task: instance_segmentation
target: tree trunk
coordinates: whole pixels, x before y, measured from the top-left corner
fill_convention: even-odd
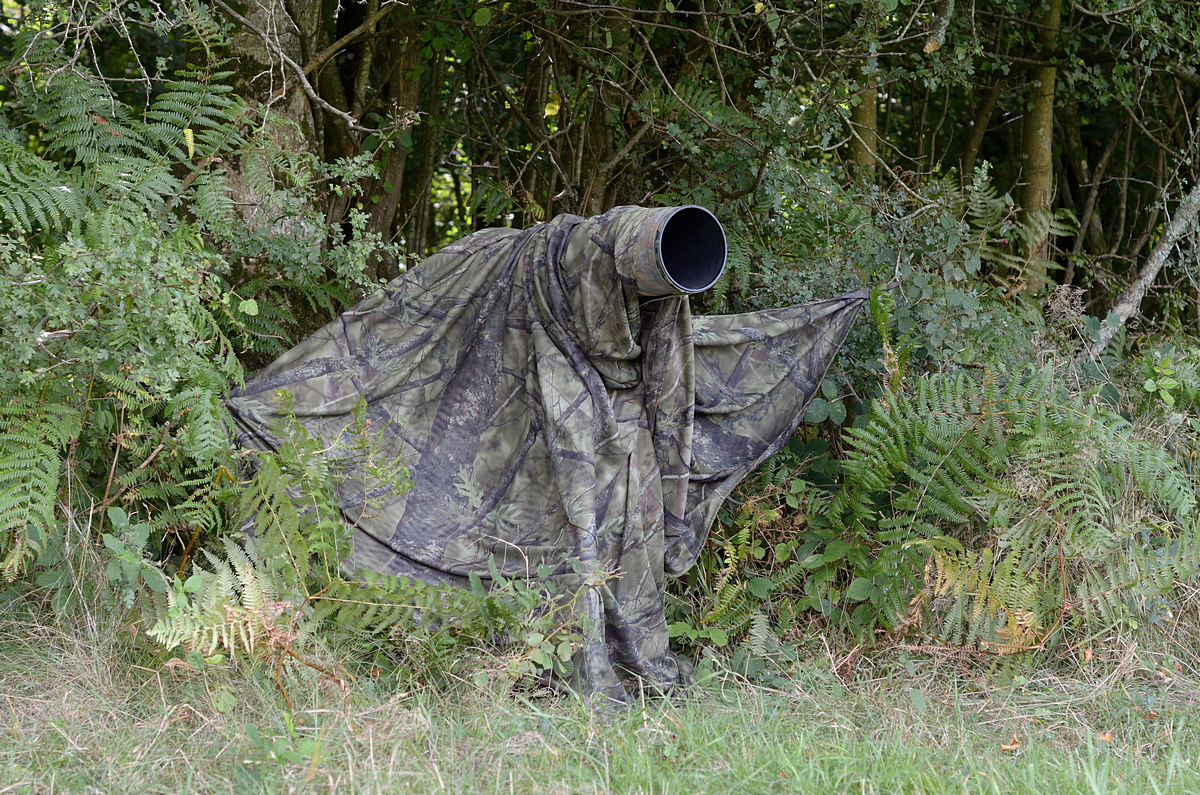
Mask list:
[[[414,192],[407,250],[410,256],[418,260],[425,258],[430,240],[429,232],[432,222],[431,188],[441,146],[441,136],[444,129],[444,109],[443,86],[445,71],[445,58],[434,58],[431,65],[426,106],[428,113],[426,120],[421,166]]]
[[[877,87],[873,66],[868,62],[857,65],[853,72],[855,81],[859,88],[856,93],[857,103],[852,107],[849,119],[852,134],[849,143],[850,158],[853,176],[870,181],[875,181],[878,134],[877,121]]]
[[[282,60],[281,53],[296,62],[303,61],[305,48],[302,32],[293,21],[283,0],[250,0],[245,6],[244,17],[260,31],[267,34],[266,42],[260,33],[239,25],[229,43],[230,62],[236,70],[233,76],[234,90],[259,114],[258,124],[271,120],[281,122],[271,129],[277,142],[295,152],[317,154],[314,116],[308,98],[299,87],[287,86],[287,81],[295,76]],[[243,162],[234,162],[228,168],[228,178],[233,200],[248,223],[254,223],[263,202],[246,180]],[[297,0],[299,4],[320,6],[320,0]]]
[[[1025,222],[1045,226],[1044,216],[1050,212],[1053,195],[1053,125],[1056,70],[1055,66],[1039,66],[1031,69],[1030,73],[1028,106],[1023,119],[1021,156],[1023,188],[1021,202]],[[1025,255],[1028,263],[1025,273],[1024,287],[1034,293],[1042,288],[1046,281],[1045,261],[1048,251],[1048,235],[1042,235],[1030,243]],[[1039,19],[1039,48],[1043,58],[1051,58],[1057,44],[1060,22],[1061,0],[1047,0],[1047,4]]]
[[[388,42],[395,61],[389,68],[393,70],[388,87],[388,107],[385,112],[395,118],[401,118],[416,111],[419,98],[419,80],[409,77],[419,58],[420,47],[417,37],[419,32],[415,23],[408,19],[396,18]],[[386,154],[374,194],[376,198],[367,227],[367,232],[380,234],[385,244],[392,242],[393,228],[402,193],[401,189],[409,151],[397,142]],[[378,250],[369,260],[367,276],[373,281],[380,279],[389,281],[399,275],[399,264],[391,253]]]
[[[964,185],[972,181],[979,151],[1002,90],[1003,81],[998,76],[996,81],[988,90],[978,108],[961,159],[961,178]]]
[[[609,11],[602,18],[603,29],[610,33],[613,45],[610,51],[616,71],[613,75],[594,74],[590,77],[597,83],[591,102],[591,112],[587,118],[579,180],[576,186],[580,196],[577,212],[587,216],[599,214],[608,208],[613,186],[609,171],[603,167],[614,155],[613,126],[621,121],[621,95],[612,83],[620,84],[624,80],[632,35],[630,10],[637,4],[632,0],[618,0],[609,6]],[[701,62],[707,54],[707,48],[700,44],[693,44],[685,59],[685,66]],[[701,24],[693,18],[693,26]]]
[[[1098,182],[1100,177],[1092,174],[1087,159],[1087,152],[1082,142],[1082,135],[1075,101],[1073,97],[1062,105],[1060,118],[1067,158],[1070,162],[1082,195],[1094,182]],[[1080,235],[1085,237],[1094,252],[1101,253],[1103,246],[1103,229],[1100,217],[1092,212],[1085,223],[1081,223]],[[1068,74],[1065,78],[1073,96],[1073,82]]]

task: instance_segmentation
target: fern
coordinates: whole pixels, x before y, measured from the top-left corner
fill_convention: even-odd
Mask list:
[[[72,176],[56,168],[54,164],[36,157],[23,148],[0,138],[0,217],[7,226],[20,233],[30,233],[36,228],[56,233],[84,218],[85,206],[80,186],[74,183]]]
[[[977,381],[961,374],[922,377],[912,392],[887,394],[873,406],[868,425],[850,430],[851,448],[844,466],[848,476],[837,499],[835,515],[848,528],[855,526],[884,543],[876,564],[907,547],[926,550],[933,565],[925,618],[945,640],[999,650],[1038,647],[1048,639],[1041,633],[1070,613],[1094,614],[1109,622],[1130,614],[1128,603],[1110,596],[1121,591],[1145,600],[1192,576],[1200,562],[1194,538],[1196,490],[1178,463],[1162,448],[1138,439],[1130,425],[1100,401],[1068,393],[1049,367],[1010,380],[1002,389],[994,377]],[[893,626],[911,623],[908,606],[893,602],[885,614]],[[887,507],[879,520],[870,515],[881,499]],[[869,501],[851,499],[858,490],[874,495]],[[909,560],[909,576],[916,575],[918,562]],[[888,574],[877,564],[875,576]]]
[[[10,583],[20,574],[28,560],[42,549],[43,541],[51,532],[55,521],[54,506],[58,492],[61,449],[78,430],[78,417],[68,408],[50,404],[30,403],[17,398],[0,405],[0,575]]]

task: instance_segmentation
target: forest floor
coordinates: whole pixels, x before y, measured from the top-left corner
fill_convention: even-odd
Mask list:
[[[134,637],[135,628],[88,617],[54,625],[0,607],[0,793],[380,793],[403,792],[574,793],[981,792],[1200,792],[1200,688],[1170,656],[1134,644],[1093,658],[1076,671],[1027,669],[1006,660],[975,661],[894,648],[865,655],[829,648],[819,635],[786,687],[758,687],[729,674],[718,674],[684,700],[649,699],[621,709],[590,711],[571,698],[515,691],[503,676],[475,676],[454,689],[388,684],[385,673],[342,685],[318,674],[287,677],[290,712],[270,669],[205,665],[200,671],[155,653]]]

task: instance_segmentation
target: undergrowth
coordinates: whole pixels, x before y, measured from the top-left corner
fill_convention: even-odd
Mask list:
[[[392,577],[344,570],[353,532],[333,497],[338,478],[368,476],[394,490],[407,488],[405,472],[376,456],[365,421],[333,449],[289,428],[277,453],[238,454],[222,398],[244,379],[244,363],[262,363],[363,295],[368,260],[384,246],[357,210],[344,228],[315,210],[322,191],[353,191],[379,167],[365,155],[327,165],[288,149],[284,136],[234,96],[220,62],[194,64],[155,84],[142,108],[124,101],[109,82],[64,55],[50,28],[28,25],[17,32],[0,107],[0,309],[7,335],[0,351],[0,597],[66,621],[104,605],[181,667],[263,671],[283,698],[308,676],[350,692],[378,669],[405,683],[484,686],[498,676],[510,691],[569,678],[579,637],[568,597],[539,579],[475,581],[473,590],[440,590]],[[872,324],[861,323],[846,346],[843,364],[820,385],[800,433],[724,506],[698,566],[673,588],[668,617],[676,650],[697,659],[701,673],[722,670],[784,686],[811,662],[813,629],[855,649],[904,645],[934,655],[956,654],[1008,672],[1172,632],[1196,619],[1186,608],[1200,561],[1196,504],[1200,352],[1190,338],[1117,342],[1100,362],[1079,357],[1100,328],[1068,285],[1040,304],[1013,289],[1027,269],[1049,267],[1021,256],[1022,242],[1069,231],[1069,217],[1021,221],[1010,199],[996,194],[982,166],[964,188],[947,177],[915,190],[862,194],[836,185],[820,165],[785,157],[731,216],[732,265],[728,278],[696,307],[738,310],[800,301],[843,284],[897,282],[871,296]],[[225,34],[184,8],[164,24],[208,52]],[[260,204],[249,218],[233,205],[225,163],[235,158]],[[708,203],[707,186],[682,187],[663,201]],[[469,206],[487,212],[505,210],[482,189]],[[704,89],[683,87],[691,101],[712,104]]]

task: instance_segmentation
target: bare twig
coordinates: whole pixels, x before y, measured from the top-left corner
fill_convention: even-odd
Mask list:
[[[270,36],[232,8],[222,0],[213,0],[213,2],[232,18],[260,37],[266,46],[271,50],[288,66],[294,70],[297,80],[311,101],[332,115],[343,120],[351,130],[362,132],[371,132],[362,126],[350,114],[335,107],[320,97],[306,77],[304,68],[288,56]]]

